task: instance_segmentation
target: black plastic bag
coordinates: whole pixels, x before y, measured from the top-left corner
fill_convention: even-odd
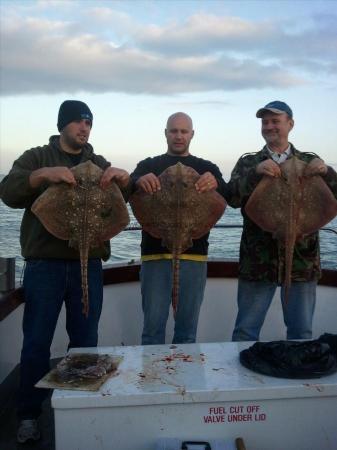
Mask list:
[[[295,341],[277,341],[261,343],[257,342],[249,348],[240,352],[240,362],[247,368],[256,372],[271,376],[283,378],[302,379],[317,378],[334,373],[337,369],[337,335],[325,334],[316,340],[299,342]]]

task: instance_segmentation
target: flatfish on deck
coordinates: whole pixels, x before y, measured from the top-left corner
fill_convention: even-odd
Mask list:
[[[36,385],[35,387],[44,388],[97,391],[100,387],[109,377],[118,375],[117,369],[123,358],[122,356],[115,356],[108,354],[84,353],[70,353],[59,362],[56,367],[44,376]]]

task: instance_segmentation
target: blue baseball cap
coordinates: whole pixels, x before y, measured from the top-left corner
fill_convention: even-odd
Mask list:
[[[293,117],[293,113],[290,107],[285,103],[281,101],[272,101],[257,111],[256,116],[258,118],[262,118],[265,112],[271,112],[275,114],[282,114],[286,113],[291,118]]]

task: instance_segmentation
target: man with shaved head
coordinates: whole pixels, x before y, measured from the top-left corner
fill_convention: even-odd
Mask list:
[[[167,153],[154,157],[150,157],[140,162],[131,176],[137,187],[148,193],[152,194],[161,189],[160,181],[158,177],[165,169],[175,165],[179,162],[194,169],[201,175],[195,186],[196,190],[200,193],[217,189],[221,192],[226,188],[219,168],[211,162],[197,157],[190,154],[189,147],[194,134],[192,119],[186,114],[179,111],[168,118],[165,133],[167,144]],[[142,302],[144,317],[144,323],[142,337],[142,344],[164,344],[166,327],[171,300],[172,284],[172,255],[168,249],[162,246],[161,241],[142,230],[141,255],[142,253],[141,280]],[[206,280],[207,270],[208,233],[202,237],[193,241],[193,246],[180,255],[179,300],[176,316],[173,343],[195,343],[200,308],[203,298]]]

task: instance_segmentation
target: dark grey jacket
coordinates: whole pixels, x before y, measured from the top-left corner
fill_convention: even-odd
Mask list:
[[[74,164],[69,155],[60,148],[59,141],[59,136],[52,136],[49,141],[49,144],[41,147],[37,147],[26,151],[15,161],[11,170],[8,175],[4,178],[0,184],[0,197],[3,202],[10,207],[15,208],[25,208],[21,226],[20,239],[22,255],[25,258],[46,258],[79,259],[79,254],[77,250],[69,247],[68,242],[59,239],[50,234],[44,227],[35,215],[31,211],[31,207],[36,198],[48,187],[47,183],[34,189],[30,186],[29,181],[30,174],[36,170],[45,167],[53,167],[57,166],[72,167]],[[86,144],[82,152],[81,162],[85,162],[89,160],[104,170],[111,165],[101,156],[95,155],[91,144]],[[103,246],[99,248],[92,249],[89,254],[89,258],[101,258],[106,261],[110,255],[110,242],[105,242]]]

